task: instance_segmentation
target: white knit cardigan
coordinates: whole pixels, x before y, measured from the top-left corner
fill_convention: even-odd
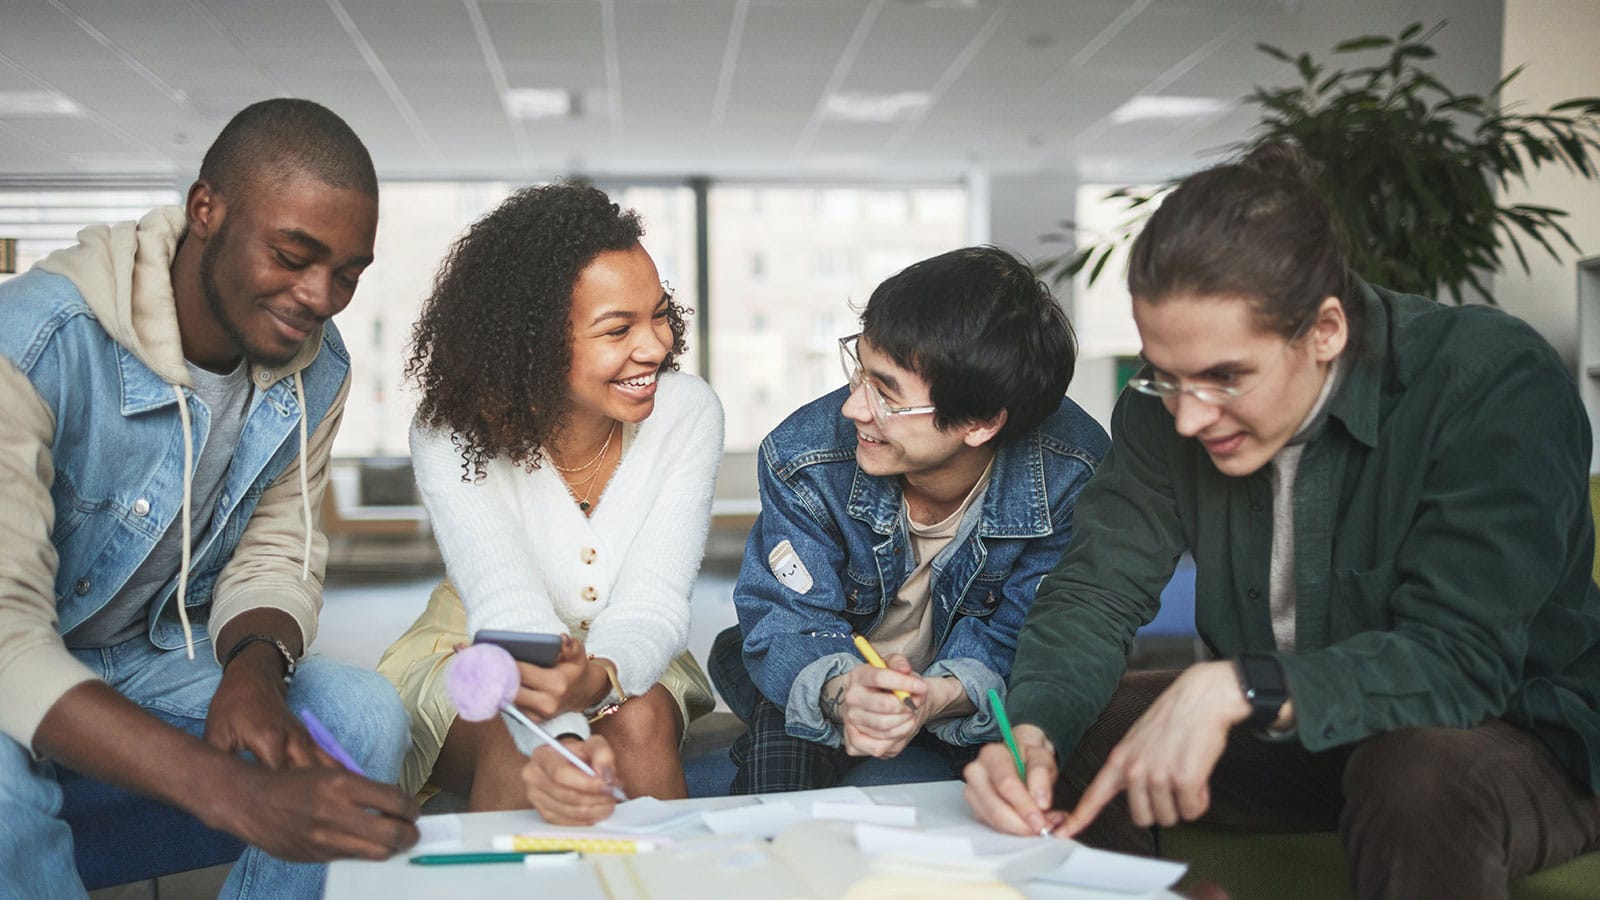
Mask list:
[[[448,434],[412,423],[410,445],[418,484],[450,578],[463,600],[471,632],[486,628],[569,634],[584,641],[588,652],[615,662],[622,687],[631,695],[645,692],[658,681],[672,659],[686,647],[692,589],[704,551],[714,483],[723,448],[723,411],[710,386],[693,375],[665,371],[659,378],[654,411],[631,433],[619,464],[589,517],[581,512],[548,459],[532,472],[499,458],[488,463],[482,480],[463,482],[463,458]],[[559,715],[549,723],[555,733],[589,734],[583,715],[575,712]]]

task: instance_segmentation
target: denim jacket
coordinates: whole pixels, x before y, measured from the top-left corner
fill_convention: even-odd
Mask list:
[[[855,464],[856,428],[840,411],[847,394],[843,388],[801,407],[767,436],[759,450],[758,474],[761,511],[750,533],[734,597],[743,637],[742,659],[758,691],[785,709],[789,734],[837,746],[839,730],[818,708],[823,683],[860,663],[851,641],[852,633],[871,634],[914,565],[898,478],[868,476]],[[1000,446],[983,498],[971,508],[948,546],[933,561],[932,595],[936,656],[922,675],[957,677],[977,711],[972,716],[930,722],[929,731],[949,744],[970,745],[995,739],[996,731],[984,694],[991,688],[1004,692],[1019,631],[1041,577],[1055,565],[1069,540],[1075,499],[1110,445],[1104,430],[1069,399],[1035,429]],[[781,581],[769,565],[769,553],[786,540],[810,579],[809,587],[787,572]]]
[[[92,253],[79,245],[0,287],[0,496],[4,501],[0,524],[0,731],[24,743],[59,694],[91,675],[75,665],[58,638],[106,606],[181,514],[185,450],[176,388],[186,400],[195,457],[206,440],[211,413],[188,387],[171,304],[170,283],[162,280],[182,228],[182,211],[162,211],[102,233]],[[279,607],[299,621],[307,644],[314,633],[325,541],[315,533],[308,581],[301,578],[308,521],[303,502],[317,503],[350,365],[338,333],[329,323],[297,359],[279,369],[252,367],[253,397],[208,528],[195,536],[185,603],[198,634],[209,617],[213,630],[245,608]],[[175,615],[177,572],[149,611],[149,639],[164,650],[183,647],[186,639]],[[310,451],[309,498],[302,498],[296,466],[302,455],[297,377],[303,387]]]

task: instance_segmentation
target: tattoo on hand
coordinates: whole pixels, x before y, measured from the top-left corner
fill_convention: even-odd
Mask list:
[[[824,693],[821,699],[820,710],[825,717],[836,722],[842,721],[845,688],[841,686],[835,690],[831,697]]]

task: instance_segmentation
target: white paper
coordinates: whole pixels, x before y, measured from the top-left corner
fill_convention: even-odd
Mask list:
[[[845,803],[871,805],[875,803],[874,799],[861,788],[853,786],[840,786],[831,788],[813,790],[804,792],[763,795],[757,798],[763,803],[785,803],[798,806],[820,802]]]
[[[1028,851],[1041,844],[1050,843],[1054,840],[1032,835],[1021,836],[1002,833],[982,824],[975,822],[930,830],[930,833],[944,837],[962,837],[970,841],[973,854],[980,856],[996,856]]]
[[[829,819],[862,822],[888,826],[915,827],[917,819],[917,811],[915,806],[868,805],[850,802],[817,801],[811,805],[811,816],[816,819]]]
[[[806,819],[806,815],[794,803],[769,802],[757,805],[702,812],[702,821],[709,830],[718,835],[738,835],[751,837],[772,838],[789,826]]]
[[[1077,887],[1132,894],[1144,894],[1170,887],[1182,877],[1187,867],[1185,863],[1122,854],[1079,845],[1060,867],[1036,876],[1042,880]]]
[[[681,806],[674,806],[653,797],[641,797],[618,804],[610,817],[600,823],[597,827],[607,830],[638,834],[655,832],[695,818],[701,814],[698,810]]]
[[[870,856],[878,855],[956,865],[974,861],[976,856],[971,838],[964,835],[941,835],[931,831],[920,831],[863,823],[856,826],[855,832],[858,849]]]
[[[419,833],[419,840],[412,851],[423,851],[452,848],[460,845],[462,834],[462,824],[459,816],[454,814],[420,816],[415,822]]]
[[[978,824],[923,831],[886,827],[870,824],[856,824],[855,829],[857,846],[863,853],[882,861],[913,864],[924,869],[942,869],[951,873],[980,874],[1013,882],[1021,882],[1057,868],[1073,849],[1073,842],[1032,836],[1021,837],[1001,834]]]

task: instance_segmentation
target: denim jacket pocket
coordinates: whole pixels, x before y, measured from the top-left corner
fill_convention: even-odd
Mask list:
[[[974,580],[962,599],[957,609],[959,615],[967,617],[987,617],[993,614],[1003,602],[1007,573],[990,574],[981,572]]]
[[[883,586],[875,579],[862,579],[851,573],[847,572],[842,582],[844,593],[844,612],[851,617],[870,618],[875,617],[883,605]]]
[[[58,472],[55,477],[53,490],[56,516],[51,535],[52,544],[58,547],[62,546],[73,533],[90,518],[95,509],[95,505],[80,497],[75,487],[63,474]]]

